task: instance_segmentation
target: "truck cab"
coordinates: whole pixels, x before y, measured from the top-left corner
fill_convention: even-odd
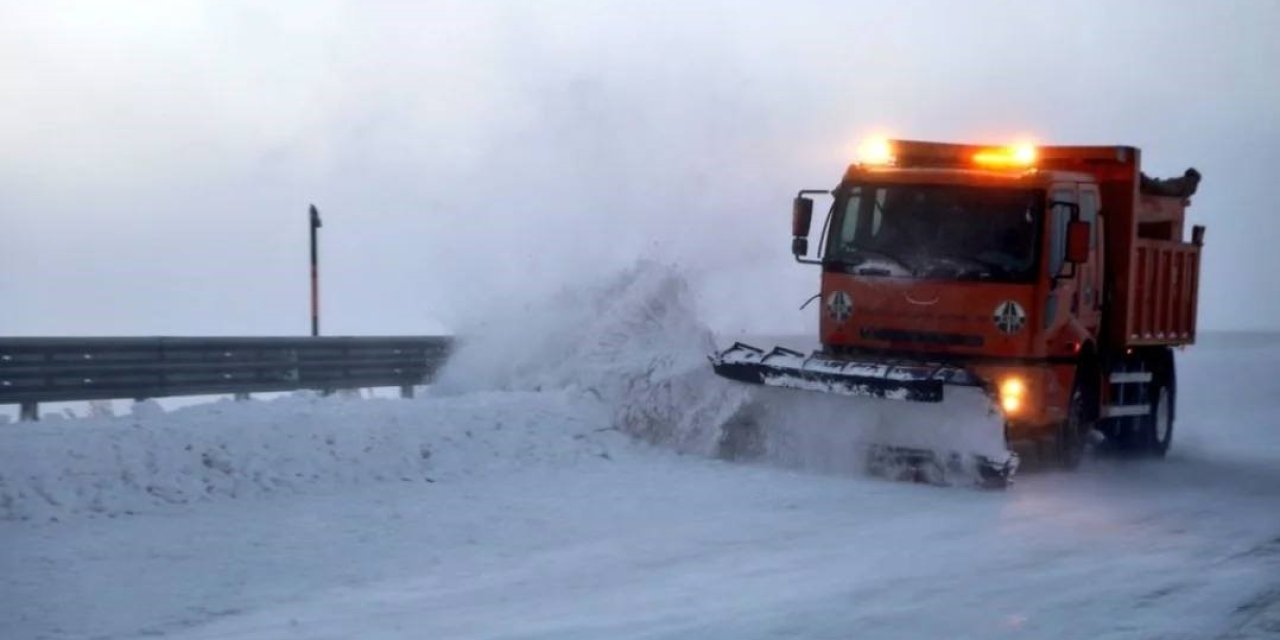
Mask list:
[[[1143,193],[1138,149],[1126,146],[1066,147],[967,145],[905,141],[880,141],[864,146],[863,159],[849,166],[834,190],[802,190],[793,205],[793,250],[798,261],[821,266],[819,334],[825,359],[881,362],[936,362],[961,367],[986,383],[1004,414],[1010,442],[1056,442],[1067,465],[1073,467],[1090,430],[1097,428],[1119,445],[1164,453],[1172,427],[1173,360],[1168,348],[1194,342],[1199,250],[1204,231],[1198,227],[1190,244],[1182,241],[1186,197]],[[808,256],[812,199],[819,192],[832,198],[815,257]],[[1167,434],[1152,436],[1155,395],[1166,392]]]

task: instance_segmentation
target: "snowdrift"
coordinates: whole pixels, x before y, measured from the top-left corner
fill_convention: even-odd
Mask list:
[[[479,393],[429,401],[371,400],[297,396],[262,402],[218,402],[159,415],[151,411],[132,417],[68,420],[7,428],[0,436],[0,519],[47,518],[73,514],[125,514],[161,506],[377,482],[430,483],[514,465],[562,465],[586,459],[599,459],[624,440],[615,434],[598,430],[607,415],[565,393]]]

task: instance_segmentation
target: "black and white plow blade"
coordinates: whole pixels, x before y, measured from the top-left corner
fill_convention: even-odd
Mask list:
[[[710,357],[715,372],[722,377],[765,387],[754,394],[752,415],[760,422],[760,439],[771,452],[765,453],[799,465],[837,471],[842,467],[834,457],[858,458],[854,465],[873,475],[939,485],[1006,486],[1018,467],[1018,458],[1006,445],[1003,417],[980,380],[963,368],[939,363],[835,359],[821,354],[807,355],[781,347],[768,351],[739,343]],[[791,393],[787,390],[801,390],[819,393]]]
[[[854,360],[835,359],[816,354],[807,356],[799,352],[781,347],[767,351],[737,342],[733,346],[709,357],[717,375],[741,382],[794,389],[919,402],[942,402],[944,385],[980,386],[980,382],[964,369],[944,364],[921,362]]]

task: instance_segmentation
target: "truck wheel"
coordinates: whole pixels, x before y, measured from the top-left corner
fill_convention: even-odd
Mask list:
[[[1167,453],[1171,444],[1173,432],[1173,420],[1175,396],[1171,386],[1164,384],[1159,384],[1154,390],[1151,410],[1151,414],[1142,421],[1140,437],[1142,443],[1141,452],[1156,457],[1164,457]]]
[[[1060,425],[1055,440],[1055,460],[1060,468],[1071,471],[1078,468],[1083,460],[1087,438],[1093,426],[1088,417],[1089,413],[1086,403],[1086,395],[1078,383],[1072,393],[1067,418]]]

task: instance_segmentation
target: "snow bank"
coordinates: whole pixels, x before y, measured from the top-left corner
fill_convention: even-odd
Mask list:
[[[375,482],[431,483],[457,476],[491,472],[504,466],[561,465],[584,459],[598,459],[622,439],[599,429],[609,419],[602,406],[564,393],[478,393],[454,398],[417,401],[290,397],[270,401],[228,402],[197,406],[166,414],[143,410],[131,417],[82,419],[8,427],[0,433],[0,519],[46,518],[78,513],[112,515],[145,510],[158,506]]]

